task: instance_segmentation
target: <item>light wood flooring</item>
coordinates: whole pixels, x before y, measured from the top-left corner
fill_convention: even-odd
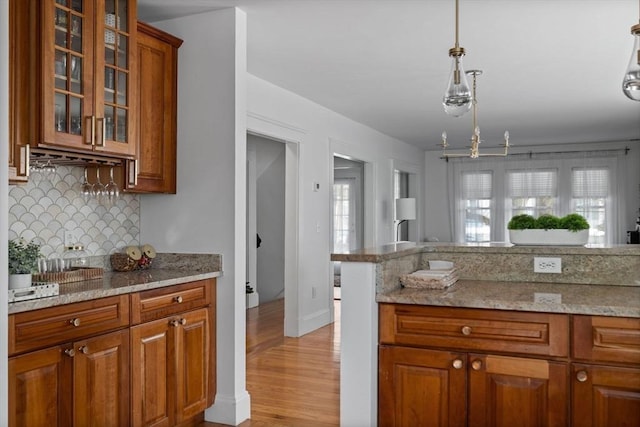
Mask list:
[[[339,360],[340,356],[339,315],[339,300],[335,305],[335,322],[300,338],[284,337],[283,329],[284,315],[284,299],[265,303],[258,307],[247,310],[247,369],[246,373],[247,389],[250,394],[252,405],[251,419],[241,423],[240,427],[320,427],[339,426]],[[217,427],[223,425],[204,421],[200,427]]]

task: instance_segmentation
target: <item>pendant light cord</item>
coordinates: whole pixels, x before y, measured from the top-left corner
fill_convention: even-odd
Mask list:
[[[455,5],[455,48],[459,48],[459,0],[456,0]]]

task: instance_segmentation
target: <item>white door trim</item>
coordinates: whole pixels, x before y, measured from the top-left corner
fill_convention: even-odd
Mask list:
[[[296,337],[301,334],[303,320],[300,315],[300,304],[298,288],[299,281],[299,246],[300,232],[299,209],[299,161],[300,151],[299,146],[303,141],[306,131],[298,127],[257,114],[247,112],[247,132],[254,135],[285,143],[285,224],[294,226],[285,227],[284,243],[285,247],[284,275],[285,297],[285,311],[284,332],[285,336]]]

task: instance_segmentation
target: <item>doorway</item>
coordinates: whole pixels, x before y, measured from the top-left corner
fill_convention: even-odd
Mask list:
[[[365,164],[362,162],[337,156],[334,156],[334,174],[332,204],[332,252],[339,253],[362,248],[364,240],[364,174]],[[333,271],[334,299],[340,299],[340,262],[333,262]]]
[[[285,294],[284,272],[285,234],[285,143],[260,136],[248,134],[247,139],[247,299],[247,308],[253,307],[261,303],[283,298]]]

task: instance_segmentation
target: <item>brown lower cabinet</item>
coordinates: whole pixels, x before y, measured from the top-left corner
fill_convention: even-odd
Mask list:
[[[9,426],[49,427],[54,426],[123,426],[128,424],[129,412],[129,334],[127,329],[71,343],[65,344],[29,353],[9,359]]]
[[[131,329],[132,343],[132,402],[133,426],[171,426],[178,425],[192,418],[205,410],[207,406],[207,387],[209,352],[209,317],[207,309],[200,309],[142,324]]]
[[[86,427],[159,426],[180,426],[197,425],[203,418],[203,411],[212,404],[215,392],[215,315],[215,278],[179,285],[64,305],[9,315],[9,346],[8,377],[9,389],[9,427],[41,427],[70,426]]]
[[[433,307],[395,304],[381,304],[379,320],[380,339],[379,354],[379,399],[378,426],[454,427],[459,426],[540,426],[577,427],[640,426],[640,319],[634,319],[474,309]]]

